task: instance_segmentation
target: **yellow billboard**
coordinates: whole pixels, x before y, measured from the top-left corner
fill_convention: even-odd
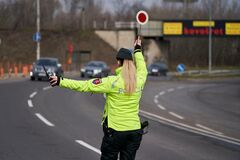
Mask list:
[[[225,26],[225,34],[228,35],[240,35],[240,23],[235,22],[237,23],[232,22],[230,23],[231,22],[227,23],[226,21]]]
[[[183,23],[181,22],[164,22],[163,25],[163,34],[166,35],[182,35],[183,33]]]
[[[196,27],[209,27],[209,24],[211,27],[215,27],[215,21],[193,21],[193,26]]]

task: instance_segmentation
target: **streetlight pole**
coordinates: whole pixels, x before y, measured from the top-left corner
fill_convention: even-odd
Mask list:
[[[80,8],[82,9],[82,18],[81,16],[82,20],[82,30],[85,30],[85,8],[84,7]]]
[[[85,30],[85,7],[81,6],[76,7],[81,10],[81,19],[82,27],[81,25],[82,30]],[[95,22],[94,21],[94,23],[95,23]]]
[[[188,18],[188,13],[189,1],[188,0],[184,0],[183,2],[184,10],[183,17]]]
[[[37,28],[37,33],[40,33],[40,0],[37,0],[37,18],[36,22]],[[38,60],[40,57],[40,40],[37,41],[36,57]]]
[[[208,72],[211,73],[212,69],[212,4],[211,0],[208,0],[209,6],[209,56],[208,61],[209,59],[208,66]]]

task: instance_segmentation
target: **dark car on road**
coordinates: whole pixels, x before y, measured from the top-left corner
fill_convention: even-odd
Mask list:
[[[151,75],[159,76],[161,75],[166,76],[168,71],[168,67],[166,63],[162,62],[154,62],[156,63],[151,63],[153,64],[149,65],[148,70],[148,74]]]
[[[51,75],[63,76],[63,70],[60,63],[59,62],[57,58],[49,58],[45,57],[47,58],[41,58],[37,60],[37,61],[33,63],[33,67],[31,71],[30,72],[30,79],[33,80],[37,79],[38,80],[47,79],[47,76],[44,70],[43,66],[44,66],[48,74]]]
[[[95,77],[99,78],[108,76],[109,75],[111,71],[110,69],[105,62],[101,61],[92,61],[88,62],[83,68],[82,67],[80,73],[81,77]]]

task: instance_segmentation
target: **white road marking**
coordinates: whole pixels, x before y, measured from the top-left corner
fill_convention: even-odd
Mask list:
[[[157,105],[160,109],[165,110],[166,110],[166,108],[159,104]]]
[[[155,98],[154,101],[157,105],[158,102],[158,99]]]
[[[51,89],[53,87],[50,86],[45,87],[43,89],[44,91],[47,90]]]
[[[38,93],[36,91],[32,93],[29,97],[32,98]]]
[[[33,107],[33,105],[31,99],[28,100],[28,105],[29,107]]]
[[[155,95],[155,99],[156,99],[160,96],[157,95]]]
[[[178,89],[183,89],[184,87],[183,86],[179,86],[179,87],[176,88]]]
[[[207,130],[211,132],[213,132],[217,134],[221,134],[222,135],[224,133],[219,132],[207,127],[200,124],[196,124],[197,127]]]
[[[173,112],[170,112],[168,113],[175,117],[180,119],[184,119],[185,118]]]
[[[209,137],[223,141],[229,143],[234,144],[240,146],[240,139],[235,138],[223,135],[217,134],[198,128],[190,126],[189,125],[174,121],[157,115],[141,110],[140,109],[140,114],[145,117],[154,121],[155,121],[168,125],[181,129],[187,131],[198,134]]]
[[[96,148],[81,140],[75,140],[76,142],[85,147],[99,154],[100,155],[101,155],[101,151],[100,150]]]
[[[162,91],[158,94],[160,95],[164,95],[165,93],[165,91]]]
[[[166,91],[171,92],[172,92],[176,89],[173,88],[171,88]]]
[[[39,113],[35,113],[36,116],[47,125],[52,127],[56,126],[54,124],[50,122],[44,117]]]

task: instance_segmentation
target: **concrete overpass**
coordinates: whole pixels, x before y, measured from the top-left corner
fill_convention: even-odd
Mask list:
[[[95,33],[102,39],[115,49],[117,50],[122,47],[129,48],[133,48],[133,45],[136,35],[140,35],[145,39],[143,40],[144,46],[144,53],[148,64],[152,63],[153,61],[162,60],[166,61],[167,62],[169,51],[169,42],[162,39],[162,22],[160,21],[149,21],[147,25],[141,26],[141,27],[134,22],[116,22],[115,27],[117,28],[114,30],[96,30]]]

